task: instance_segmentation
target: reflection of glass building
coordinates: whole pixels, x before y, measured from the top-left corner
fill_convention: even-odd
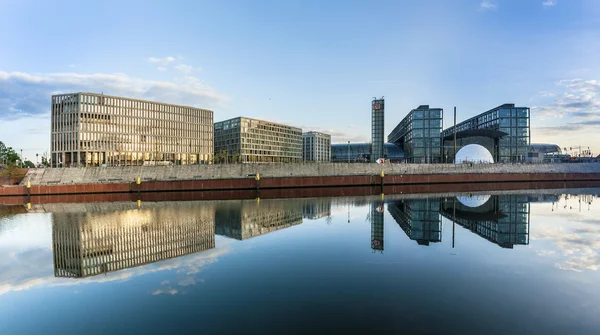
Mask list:
[[[372,102],[372,135],[371,142],[372,144],[371,161],[374,162],[378,159],[384,157],[384,132],[385,102],[383,98],[379,99],[374,99]]]
[[[302,217],[310,220],[314,220],[331,215],[331,198],[312,198],[308,199],[303,199],[302,210]]]
[[[373,201],[370,205],[371,236],[371,246],[372,250],[383,251],[384,249],[384,204],[379,201]]]
[[[240,240],[243,240],[262,235],[278,230],[284,229],[302,223],[302,204],[298,201],[278,199],[270,199],[268,200],[232,200],[219,203],[215,210],[216,234]]]
[[[517,107],[513,104],[505,104],[471,118],[456,125],[457,151],[462,147],[469,144],[478,144],[485,147],[492,155],[496,162],[516,162],[524,160],[530,143],[530,135],[529,108],[523,107]],[[442,133],[443,145],[443,154],[445,162],[454,162],[453,146],[454,136],[454,126],[445,129]]]
[[[369,162],[371,159],[371,147],[373,146],[369,143],[352,143],[348,144],[331,144],[331,162],[345,163],[348,162],[352,163],[359,162]],[[384,143],[384,153],[383,158],[392,162],[403,162],[405,158],[403,150],[397,146],[391,143]]]
[[[238,117],[231,119],[214,123],[214,150],[216,158],[228,162],[238,161],[241,162],[262,162],[295,163],[302,161],[302,129],[286,125],[244,117]]]
[[[213,112],[209,110],[91,93],[74,93],[52,96],[51,121],[51,161],[52,167],[119,165],[194,164],[209,163],[212,158],[213,148]]]
[[[430,108],[429,105],[421,105],[409,113],[394,129],[388,136],[388,142],[393,143],[402,148],[409,163],[441,163],[441,151],[440,134],[442,126],[443,112],[442,108]]]
[[[207,202],[201,204],[191,203],[169,203],[168,207],[163,204],[145,204],[143,209],[116,209],[114,203],[104,206],[97,204],[77,204],[75,212],[71,209],[64,211],[58,206],[54,206],[52,230],[55,277],[85,277],[135,267],[206,250],[215,247],[214,214],[214,206]],[[131,208],[131,203],[121,206]]]
[[[395,201],[388,203],[388,210],[390,214],[411,240],[415,240],[419,245],[429,245],[430,242],[441,242],[442,234],[442,225],[441,218],[439,214],[440,204],[440,199],[434,198],[427,198],[425,199],[411,199]]]
[[[453,217],[453,207],[455,203],[455,223],[490,241],[504,248],[513,248],[514,245],[529,245],[529,201],[528,196],[524,195],[500,195],[491,197],[484,203],[480,204],[476,207],[470,207],[452,198],[445,198],[442,203],[442,215],[451,221]]]

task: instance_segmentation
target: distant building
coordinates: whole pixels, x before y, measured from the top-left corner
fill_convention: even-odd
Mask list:
[[[214,123],[214,143],[215,161],[228,162],[264,162],[287,163],[296,163],[302,161],[302,129],[286,125],[244,117],[239,117]]]
[[[303,199],[302,210],[302,214],[303,218],[311,220],[315,220],[319,219],[323,217],[327,217],[331,215],[331,198],[311,198],[307,199]]]
[[[347,162],[353,163],[366,162],[370,162],[372,156],[371,143],[351,143],[349,144],[331,144],[331,157],[332,162],[344,163]],[[383,158],[391,162],[404,162],[405,158],[403,149],[391,143],[384,143],[384,151]]]
[[[331,136],[328,134],[313,131],[302,133],[302,146],[303,160],[308,161],[314,161],[329,162],[331,159]]]
[[[524,162],[530,142],[530,109],[526,107],[517,107],[513,104],[504,104],[473,117],[456,125],[457,151],[462,147],[471,144],[478,144],[486,148],[492,155],[495,162],[505,163],[508,162]],[[454,162],[453,144],[454,138],[454,125],[442,131],[443,149],[444,162]]]
[[[440,136],[442,126],[443,114],[443,109],[439,108],[430,108],[429,105],[421,105],[409,113],[394,129],[388,136],[388,142],[393,143],[400,147],[404,150],[406,161],[410,163],[442,163],[442,156]]]
[[[117,166],[191,164],[207,164],[211,162],[213,151],[213,114],[211,110],[91,93],[72,93],[51,96],[51,167],[98,166],[102,165]]]
[[[384,134],[385,102],[383,98],[379,99],[374,99],[372,102],[372,133],[371,144],[372,142],[371,162],[375,162],[378,158],[383,158],[384,154]]]
[[[545,158],[547,154],[551,155],[547,157],[550,159],[557,158],[560,156],[550,157],[556,155],[562,155],[562,149],[558,145],[554,144],[533,144],[533,143],[529,145],[525,159],[526,162],[531,163],[543,163]]]

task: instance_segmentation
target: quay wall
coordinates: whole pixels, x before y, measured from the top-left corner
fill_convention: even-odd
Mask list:
[[[600,174],[600,163],[546,164],[476,164],[470,167],[466,165],[442,164],[387,164],[382,166],[372,163],[361,164],[357,163],[300,163],[296,164],[232,164],[165,166],[132,166],[124,167],[64,168],[30,169],[19,185],[25,185],[28,181],[33,185],[111,184],[133,182],[139,177],[142,182],[159,181],[249,179],[249,175],[258,173],[261,178],[330,177],[357,176],[379,176],[383,169],[385,176],[426,175],[434,176],[447,175],[511,174]]]

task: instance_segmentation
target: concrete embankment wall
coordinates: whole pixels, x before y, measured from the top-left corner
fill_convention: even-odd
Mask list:
[[[28,181],[33,185],[90,184],[125,183],[135,181],[139,176],[143,182],[152,181],[197,180],[248,179],[248,175],[258,173],[265,178],[288,177],[361,176],[379,176],[382,169],[386,175],[437,175],[460,174],[512,174],[545,173],[594,174],[600,173],[600,163],[556,164],[531,165],[527,164],[485,164],[469,167],[465,165],[438,164],[434,165],[422,164],[389,164],[382,166],[373,163],[367,164],[354,164],[334,163],[314,164],[306,163],[302,164],[245,164],[211,165],[110,167],[78,168],[30,169],[20,185],[25,185]]]

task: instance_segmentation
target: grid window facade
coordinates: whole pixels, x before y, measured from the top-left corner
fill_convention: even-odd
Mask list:
[[[331,135],[317,132],[305,132],[302,137],[303,143],[303,160],[308,161],[312,161],[329,162],[331,159]]]
[[[437,198],[420,199],[399,201],[388,204],[388,211],[393,218],[400,226],[411,240],[415,240],[419,245],[429,245],[430,242],[441,242],[442,236],[442,224],[441,217],[439,213],[441,201]]]
[[[302,130],[296,127],[243,117],[232,119],[214,123],[214,151],[217,158],[224,162],[240,162],[244,163],[253,162],[297,163],[302,161]]]
[[[51,111],[51,139],[52,167],[97,166],[175,165],[206,164],[211,163],[213,151],[213,112],[209,110],[91,93],[75,93],[52,96]]]
[[[456,125],[456,133],[467,130],[482,129],[497,130],[507,134],[499,139],[497,144],[493,140],[479,139],[463,139],[461,143],[457,143],[457,152],[463,145],[474,144],[479,144],[485,146],[494,157],[495,161],[504,163],[524,161],[530,144],[530,109],[526,107],[517,107],[513,104],[505,104],[462,122]],[[444,149],[449,155],[453,157],[453,142],[447,140],[444,144]],[[446,137],[454,134],[454,126],[442,131],[442,137]]]
[[[406,161],[410,163],[438,163],[442,162],[441,140],[440,135],[443,124],[443,109],[439,108],[431,108],[427,105],[422,105],[417,108],[412,110],[395,128],[388,136],[388,142],[393,143],[403,148]]]
[[[384,114],[385,103],[384,99],[374,99],[372,102],[372,148],[371,161],[374,162],[380,158],[384,158],[384,122],[385,112]]]
[[[486,215],[491,215],[489,219],[470,220],[465,218],[456,217],[455,222],[465,228],[495,244],[505,248],[512,248],[516,245],[529,245],[530,205],[527,196],[523,195],[500,195],[493,196],[483,205],[475,209],[463,205],[453,199],[444,199],[442,215],[452,221],[452,206],[456,206],[456,212],[473,212],[477,213],[481,216]]]

